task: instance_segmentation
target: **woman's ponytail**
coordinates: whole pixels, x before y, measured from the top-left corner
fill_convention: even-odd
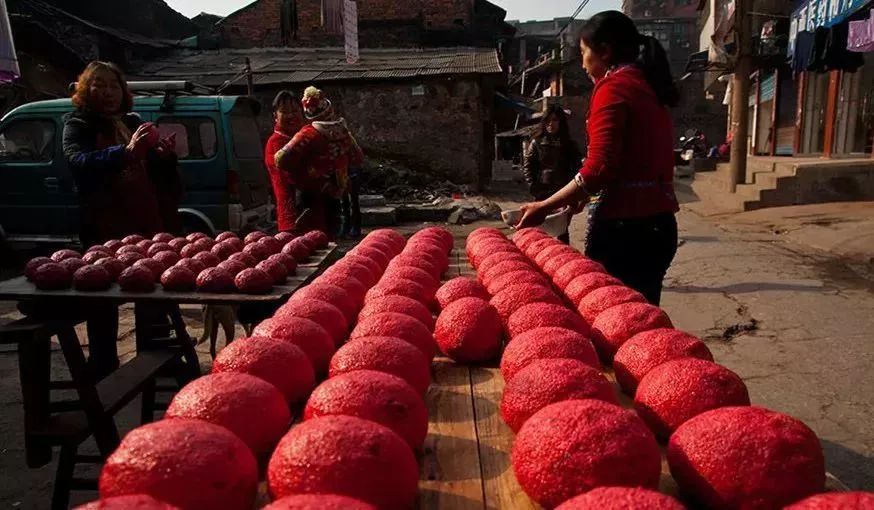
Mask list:
[[[581,38],[589,48],[609,47],[612,51],[610,65],[634,64],[640,67],[659,100],[664,106],[676,106],[680,98],[679,90],[674,82],[666,52],[658,40],[653,37],[641,35],[631,19],[620,11],[604,11],[595,15],[584,24],[581,30]]]
[[[645,74],[647,81],[654,90],[661,103],[672,108],[678,104],[680,97],[679,91],[673,79],[667,55],[662,45],[655,37],[640,35],[641,52],[638,58],[638,64]]]

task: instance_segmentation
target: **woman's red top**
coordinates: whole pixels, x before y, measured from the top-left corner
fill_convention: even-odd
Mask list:
[[[280,232],[292,231],[295,227],[296,218],[294,185],[288,173],[279,171],[275,162],[275,154],[291,141],[291,137],[276,129],[268,140],[265,149],[265,164],[268,171],[274,193],[278,226]]]
[[[680,209],[673,188],[674,158],[673,128],[670,111],[659,100],[640,69],[635,66],[626,66],[610,72],[596,83],[587,119],[588,155],[579,172],[588,193],[603,193],[597,211],[597,219],[625,219],[646,217],[663,213],[675,213]]]

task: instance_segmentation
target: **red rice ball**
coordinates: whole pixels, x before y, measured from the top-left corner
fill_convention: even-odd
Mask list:
[[[581,316],[590,324],[594,322],[600,313],[614,306],[621,304],[634,302],[639,303],[647,303],[646,298],[638,292],[628,287],[621,285],[610,286],[602,287],[591,292],[582,299],[577,308]]]
[[[245,442],[258,458],[268,454],[289,428],[291,417],[287,402],[282,394],[275,386],[257,377],[241,373],[216,373],[201,377],[190,382],[175,395],[166,411],[165,418],[188,418],[201,420],[227,428]],[[255,415],[259,419],[252,419]]]
[[[331,494],[301,494],[284,497],[265,506],[263,510],[378,510],[375,506],[350,497]]]
[[[312,362],[305,352],[297,345],[281,338],[259,337],[252,337],[234,341],[219,352],[212,365],[212,373],[245,373],[259,378],[275,386],[289,403],[297,403],[306,399],[315,386],[315,373]]]
[[[247,445],[226,428],[205,421],[184,418],[162,420],[141,426],[128,433],[107,460],[102,470],[99,481],[100,498],[105,498],[133,494],[145,494],[183,509],[205,508],[219,508],[227,510],[250,510],[256,497],[258,482],[258,466],[255,458]]]
[[[671,320],[661,308],[645,303],[625,303],[611,308],[601,313],[592,325],[592,339],[603,360],[611,363],[616,352],[625,342],[635,335],[644,331],[662,328],[674,328]]]
[[[599,487],[566,501],[557,507],[556,510],[685,510],[684,506],[675,499],[667,495],[648,489],[625,487]]]
[[[502,418],[514,432],[518,432],[525,422],[536,413],[548,405],[561,401],[577,399],[581,400],[592,399],[618,404],[612,385],[598,370],[578,360],[554,358],[535,360],[517,373],[505,386],[500,405]]]
[[[529,304],[536,303],[548,303],[556,305],[561,305],[562,301],[555,292],[551,289],[538,284],[529,284],[508,285],[491,299],[490,303],[495,307],[503,321],[507,323],[512,315],[521,308]]]
[[[578,308],[581,302],[593,291],[606,286],[622,286],[623,284],[620,280],[606,273],[591,272],[579,276],[576,278],[564,288],[564,293],[568,300],[572,303],[575,308]]]
[[[545,327],[560,327],[572,330],[586,336],[590,335],[590,328],[577,313],[561,305],[541,302],[524,305],[514,312],[507,322],[508,331],[510,338],[514,338],[530,330]]]
[[[354,323],[356,317],[360,306],[352,299],[348,295],[345,290],[335,285],[324,282],[316,281],[309,285],[302,288],[292,295],[290,301],[299,301],[318,300],[332,305],[341,311],[346,319],[348,324]]]
[[[724,407],[706,412],[691,419],[679,427],[670,438],[667,449],[667,458],[671,473],[683,493],[707,508],[780,508],[825,490],[825,464],[821,444],[814,432],[797,419],[759,407],[740,407]]]
[[[463,277],[459,277],[448,281],[436,292],[436,299],[441,309],[444,309],[452,303],[460,299],[468,297],[474,297],[488,301],[491,297],[484,286],[474,279]]]
[[[551,279],[558,270],[562,268],[565,265],[578,260],[583,260],[585,257],[574,249],[573,251],[565,251],[557,254],[545,262],[542,267],[543,272],[550,276]]]
[[[870,510],[874,509],[874,493],[868,492],[833,492],[815,495],[788,506],[783,510]]]
[[[328,332],[318,323],[308,319],[298,317],[274,318],[261,322],[254,330],[252,335],[277,339],[290,343],[300,348],[308,357],[317,376],[325,374],[331,357],[334,352],[334,341]]]
[[[374,315],[389,312],[393,312],[407,315],[418,320],[427,327],[429,331],[433,331],[435,324],[435,320],[430,310],[422,303],[414,299],[405,296],[395,295],[387,295],[369,300],[361,311],[358,316],[358,322],[362,321]]]
[[[528,262],[524,262],[517,260],[510,260],[492,266],[488,271],[479,273],[481,276],[481,280],[486,287],[496,279],[508,273],[516,271],[533,270],[532,266]]]
[[[336,346],[340,345],[346,340],[349,329],[349,325],[342,311],[334,305],[318,300],[293,300],[288,302],[279,309],[273,317],[281,322],[288,318],[293,317],[308,319],[322,326],[331,336]]]
[[[179,510],[178,507],[167,504],[147,495],[141,494],[136,495],[128,495],[112,497],[91,502],[81,506],[77,506],[75,510]]]
[[[486,287],[490,295],[495,296],[507,288],[514,285],[529,284],[536,284],[543,287],[550,288],[551,284],[542,274],[532,269],[520,271],[513,271],[495,278]]]
[[[505,381],[509,382],[521,370],[533,362],[540,359],[572,359],[577,360],[597,369],[602,368],[594,347],[589,339],[577,332],[562,328],[547,327],[533,329],[516,337],[506,346],[501,361],[500,368]]]
[[[577,495],[598,487],[609,486],[633,486],[656,489],[661,476],[661,454],[655,438],[635,413],[612,404],[597,400],[568,400],[549,405],[527,420],[517,435],[512,449],[511,460],[515,475],[520,485],[529,496],[544,507],[552,508]]]
[[[401,339],[389,337],[363,337],[354,339],[339,349],[331,359],[329,370],[329,377],[335,377],[342,374],[364,370],[373,370],[394,375],[406,381],[419,395],[424,395],[431,381],[430,372],[430,362],[418,348]]]
[[[709,361],[713,361],[712,353],[703,342],[693,335],[674,329],[665,328],[646,331],[639,333],[631,338],[618,349],[613,361],[613,365],[617,381],[627,394],[634,395],[639,381],[654,368],[664,363],[675,359],[688,358],[695,358]]]
[[[493,359],[500,353],[502,334],[502,323],[497,311],[488,301],[472,297],[459,299],[451,304],[441,313],[436,322],[434,337],[441,351],[448,357],[459,363],[481,362]]]
[[[294,427],[279,443],[268,466],[267,479],[270,492],[275,499],[301,494],[335,494],[353,497],[380,508],[391,509],[412,508],[417,498],[419,477],[418,464],[413,452],[402,438],[388,428],[372,421],[350,416],[328,416],[306,421]]]
[[[493,266],[509,261],[517,261],[525,263],[528,265],[528,269],[532,270],[535,269],[529,258],[519,251],[514,252],[500,252],[488,256],[482,261],[477,269],[477,272],[480,277],[489,271]]]
[[[346,269],[327,272],[318,277],[314,282],[331,284],[341,288],[347,293],[348,297],[354,301],[359,307],[363,304],[366,293],[368,289],[359,279],[354,276],[354,270]]]
[[[361,370],[338,375],[325,381],[314,390],[307,403],[304,412],[304,420],[336,415],[354,416],[384,425],[399,435],[414,450],[421,447],[427,434],[428,426],[428,412],[420,393],[401,378],[384,372],[369,370]]]
[[[570,283],[579,276],[589,273],[608,273],[603,265],[593,260],[583,257],[564,265],[556,271],[553,277],[553,281],[556,287],[561,290],[565,290]]]
[[[749,393],[746,386],[737,374],[714,362],[692,358],[684,358],[664,363],[651,370],[641,381],[635,394],[634,405],[639,415],[650,427],[658,437],[667,438],[678,427],[693,417],[710,410],[723,407],[750,405]]]
[[[428,328],[418,320],[405,314],[389,312],[372,315],[359,321],[352,332],[350,340],[366,337],[394,337],[405,341],[418,348],[430,362],[436,354],[437,348],[432,335]]]

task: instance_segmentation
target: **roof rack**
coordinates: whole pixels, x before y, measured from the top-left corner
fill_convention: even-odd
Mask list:
[[[180,80],[176,81],[127,81],[128,87],[133,95],[150,97],[163,95],[164,99],[161,106],[161,110],[172,110],[174,96],[216,95],[218,92],[216,89],[188,81]],[[68,86],[71,92],[75,90],[77,83],[73,82]]]

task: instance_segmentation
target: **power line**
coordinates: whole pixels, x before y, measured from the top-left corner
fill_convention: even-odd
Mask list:
[[[582,11],[586,7],[590,0],[582,0],[580,4],[579,4],[577,8],[571,16],[569,21],[565,25],[559,33],[558,35],[559,37],[568,29],[575,19]]]

